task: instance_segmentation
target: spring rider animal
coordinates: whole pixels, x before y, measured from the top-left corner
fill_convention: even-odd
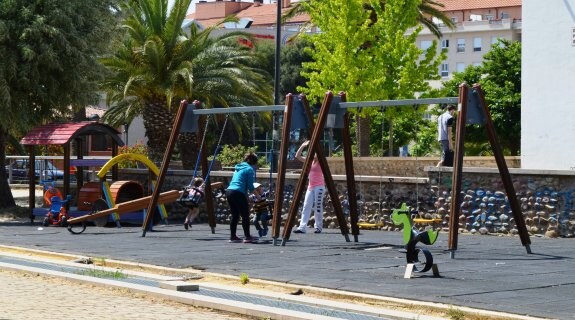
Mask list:
[[[68,225],[67,221],[69,217],[66,207],[67,203],[73,198],[70,194],[64,199],[61,192],[56,188],[53,182],[47,183],[47,189],[44,194],[43,198],[45,203],[49,208],[49,210],[43,221],[43,226],[48,226],[53,225],[66,227]]]
[[[424,248],[417,248],[416,246],[419,241],[427,245],[431,245],[434,244],[438,236],[439,230],[432,230],[420,231],[412,226],[410,211],[405,203],[398,209],[394,209],[391,216],[392,221],[396,225],[403,225],[403,241],[406,247],[406,256],[408,264],[413,264],[413,272],[427,272],[433,267],[433,258],[431,252]],[[420,260],[419,254],[423,253],[423,259]]]

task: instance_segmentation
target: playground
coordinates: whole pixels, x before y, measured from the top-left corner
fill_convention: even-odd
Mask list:
[[[527,267],[535,261],[543,263],[569,260],[564,253],[531,248],[532,219],[526,219],[512,181],[504,159],[498,149],[494,132],[489,133],[498,168],[494,173],[502,183],[502,191],[493,192],[463,184],[463,154],[456,151],[454,168],[434,170],[439,176],[436,181],[412,180],[416,191],[394,198],[394,194],[382,191],[383,181],[382,176],[371,183],[379,184],[379,197],[368,204],[362,184],[370,179],[354,173],[348,122],[347,108],[441,102],[445,100],[382,101],[363,103],[346,103],[344,94],[327,93],[316,123],[296,120],[290,112],[312,119],[305,98],[288,96],[285,106],[256,107],[266,111],[284,110],[284,127],[278,172],[269,175],[275,181],[267,186],[274,195],[271,240],[247,247],[227,243],[229,225],[217,226],[216,212],[225,212],[225,202],[211,188],[212,183],[221,182],[211,170],[204,138],[209,130],[201,125],[202,117],[224,111],[199,108],[199,103],[181,103],[164,158],[159,168],[134,155],[116,155],[102,165],[97,174],[97,196],[83,203],[103,203],[100,207],[68,217],[67,228],[37,228],[33,225],[5,226],[7,234],[18,235],[17,240],[5,242],[23,246],[36,246],[35,242],[44,237],[44,246],[56,251],[63,250],[80,253],[181,268],[191,267],[231,274],[253,269],[261,279],[292,282],[303,285],[309,282],[316,286],[412,299],[469,305],[480,308],[494,305],[492,297],[485,299],[478,294],[479,287],[484,291],[485,279],[494,280],[491,290],[514,302],[515,296],[512,291],[536,290],[539,286],[511,279],[519,273],[527,275],[537,273],[538,267]],[[169,217],[163,204],[182,202],[182,186],[166,191],[166,180],[175,143],[186,114],[191,112],[192,130],[201,136],[200,153],[192,178],[200,175],[206,179],[205,201],[208,223],[186,233],[181,226],[167,223],[151,226]],[[325,234],[292,235],[305,182],[315,152],[325,178],[333,220]],[[310,153],[296,177],[294,185],[286,183],[288,175],[284,164],[292,119],[295,127],[305,126],[310,130]],[[326,127],[343,129],[344,173],[338,176],[333,174],[319,144],[320,134]],[[149,177],[145,195],[143,185],[132,180],[118,179],[117,164],[126,158],[146,164]],[[458,127],[464,126],[467,104],[487,111],[479,88],[464,88]],[[139,211],[142,228],[92,228],[86,233],[86,220],[102,226],[115,222],[115,227],[121,227],[122,215]],[[516,235],[504,239],[462,234],[470,230],[487,230],[486,234],[503,226]],[[495,309],[508,312],[524,313],[526,309],[495,302]],[[435,209],[423,209],[424,188],[437,196],[431,204]],[[181,242],[182,238],[211,245],[193,250]],[[151,240],[128,241],[138,244],[114,248],[116,244],[138,235]],[[226,113],[253,112],[255,107],[226,108]],[[379,218],[368,218],[364,209],[376,207]],[[320,270],[321,274],[301,275],[301,267]],[[193,252],[194,259],[180,258],[182,247]],[[474,272],[489,272],[476,283],[468,284],[475,276]],[[385,187],[395,188],[394,184],[407,182],[388,178]],[[549,202],[555,196],[542,189],[539,202],[547,195]],[[81,190],[91,183],[76,179]],[[463,146],[463,134],[458,134],[456,145]],[[214,159],[220,146],[221,135],[215,146]],[[70,179],[64,175],[64,195]],[[535,239],[537,244],[548,244],[546,239]],[[555,267],[567,269],[569,264],[560,263]],[[475,96],[476,100],[470,103],[467,94]],[[88,196],[92,192],[80,192],[79,196]],[[31,237],[20,237],[31,233],[41,237]],[[224,260],[214,257],[215,249]],[[82,171],[82,161],[74,163]],[[254,261],[262,261],[261,265],[254,267]],[[451,179],[444,183],[442,175]],[[560,301],[552,292],[553,301]],[[36,189],[32,180],[30,190]],[[530,314],[541,312],[529,309]],[[105,217],[103,224],[96,222]],[[462,212],[458,216],[449,212]],[[545,218],[550,212],[538,216]],[[471,295],[476,300],[468,302]],[[462,291],[461,285],[469,286]],[[559,285],[568,285],[558,280]]]
[[[530,253],[529,232],[535,231],[532,226],[528,229],[525,222],[533,223],[534,219],[526,219],[521,211],[514,184],[500,149],[480,87],[461,85],[459,98],[417,99],[392,101],[346,102],[345,92],[335,95],[328,92],[325,97],[320,112],[315,121],[305,97],[288,95],[285,106],[267,106],[218,109],[201,109],[201,103],[181,102],[160,169],[144,156],[132,154],[117,155],[117,146],[124,142],[115,138],[110,161],[96,164],[94,160],[70,159],[70,140],[80,141],[76,135],[100,131],[114,137],[114,130],[98,123],[85,123],[65,137],[44,138],[45,128],[37,128],[22,139],[22,144],[29,147],[30,158],[34,157],[34,146],[47,143],[64,145],[64,196],[59,194],[56,208],[35,208],[31,197],[31,221],[37,216],[45,216],[44,225],[66,226],[73,234],[84,232],[86,220],[100,226],[113,222],[120,228],[121,216],[137,212],[142,224],[142,237],[159,221],[167,223],[168,213],[164,204],[177,201],[185,206],[188,201],[181,198],[188,192],[165,190],[164,185],[178,134],[188,132],[196,134],[200,150],[192,178],[203,176],[206,182],[205,201],[209,225],[214,233],[216,225],[216,211],[225,212],[223,200],[215,204],[210,179],[211,169],[220,149],[222,137],[230,114],[284,111],[278,170],[272,185],[272,171],[267,187],[274,197],[274,212],[282,213],[274,215],[271,225],[274,245],[286,245],[289,241],[301,200],[307,174],[311,164],[310,160],[316,154],[326,183],[329,202],[335,219],[330,228],[339,228],[345,242],[358,241],[359,228],[391,229],[390,211],[407,205],[414,223],[413,228],[423,230],[430,227],[448,232],[451,254],[457,250],[457,237],[459,230],[483,233],[506,232],[518,234],[526,251]],[[458,99],[460,108],[457,127],[455,168],[444,172],[450,180],[443,184],[440,169],[438,179],[431,182],[415,177],[415,191],[399,197],[382,190],[384,176],[379,175],[379,197],[375,203],[378,207],[375,214],[366,207],[366,193],[362,187],[363,176],[355,175],[349,128],[350,109],[377,107],[381,108],[446,103],[453,103]],[[467,123],[485,125],[494,154],[503,190],[490,191],[464,185],[462,177],[465,128]],[[286,162],[291,131],[307,128],[310,141],[308,160],[304,163],[295,186],[286,185]],[[345,180],[345,188],[338,190],[329,164],[319,143],[324,129],[341,130]],[[125,160],[138,161],[148,168],[147,186],[132,180],[118,180],[117,165]],[[548,231],[555,230],[564,237],[572,233],[565,219],[549,211],[544,214],[537,213],[539,228],[543,219]],[[205,141],[209,131],[208,116],[226,113],[224,125],[220,130],[215,146],[206,146]],[[68,193],[70,180],[67,168],[74,164],[80,172],[77,184],[79,189],[76,199]],[[96,175],[99,181],[83,183],[82,167],[103,164]],[[548,192],[546,201],[557,201],[557,193]],[[214,149],[212,160],[208,165],[208,149]],[[103,126],[106,130],[84,129],[91,126]],[[430,189],[436,198],[422,197]],[[49,126],[50,132],[57,132],[61,129]],[[31,178],[30,189],[36,188]],[[537,193],[537,201],[545,201]],[[396,178],[387,178],[392,185]],[[421,196],[419,189],[420,179],[422,183]],[[110,171],[112,178],[111,182],[107,177]],[[416,171],[422,170],[416,163]],[[71,207],[69,203],[75,203],[77,207]]]

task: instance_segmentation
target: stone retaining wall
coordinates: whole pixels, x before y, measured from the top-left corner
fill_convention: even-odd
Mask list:
[[[394,230],[398,228],[391,223],[390,213],[393,208],[397,208],[404,202],[417,209],[420,216],[426,218],[439,218],[442,222],[436,226],[448,230],[452,169],[428,166],[412,177],[385,175],[384,176],[356,174],[356,189],[360,196],[359,206],[360,222],[367,222],[378,225],[381,230]],[[575,172],[510,169],[514,183],[530,233],[536,235],[545,235],[551,237],[562,236],[571,237],[575,231]],[[463,181],[463,190],[466,194],[460,215],[460,232],[499,233],[516,233],[515,224],[506,199],[504,189],[497,169],[489,168],[464,168]],[[191,171],[183,170],[170,170],[164,184],[163,190],[180,189],[191,181]],[[283,222],[287,217],[287,211],[291,203],[296,184],[301,176],[297,173],[286,173],[286,182],[282,218]],[[338,159],[330,158],[330,164],[340,200],[344,200],[346,196],[345,176],[338,173],[337,165]],[[418,167],[425,163],[435,164],[436,159],[427,159],[397,158],[390,162],[395,168]],[[224,196],[216,198],[216,215],[218,224],[230,223],[227,203]],[[324,228],[339,228],[328,196],[324,203]],[[120,179],[146,182],[147,174],[146,170],[127,169],[120,172]],[[212,182],[222,181],[226,184],[231,179],[232,171],[213,171],[211,175]],[[354,165],[361,168],[374,168],[383,165],[372,159],[354,159]],[[173,218],[183,218],[187,209],[173,203],[168,208]],[[257,181],[270,189],[269,172],[259,171]],[[206,221],[205,204],[201,209],[200,219]],[[478,163],[488,164],[491,160],[477,160]],[[271,189],[275,189],[273,182],[275,175],[273,173]]]

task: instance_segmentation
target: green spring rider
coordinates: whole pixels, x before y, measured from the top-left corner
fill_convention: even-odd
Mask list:
[[[431,245],[434,244],[438,236],[439,230],[432,230],[420,231],[414,227],[411,220],[410,211],[405,203],[402,203],[402,206],[398,209],[394,209],[391,216],[392,221],[396,225],[403,225],[403,240],[406,247],[406,256],[408,264],[413,264],[413,272],[421,272],[421,273],[429,271],[433,265],[433,258],[431,252],[424,248],[417,248],[416,246],[419,241],[427,245]]]

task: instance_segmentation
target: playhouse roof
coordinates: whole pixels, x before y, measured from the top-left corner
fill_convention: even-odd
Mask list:
[[[68,143],[73,139],[77,137],[91,135],[109,135],[118,146],[122,146],[125,144],[119,136],[120,132],[110,126],[94,121],[83,121],[81,122],[51,123],[37,127],[28,132],[24,138],[20,141],[22,145],[63,145]]]

